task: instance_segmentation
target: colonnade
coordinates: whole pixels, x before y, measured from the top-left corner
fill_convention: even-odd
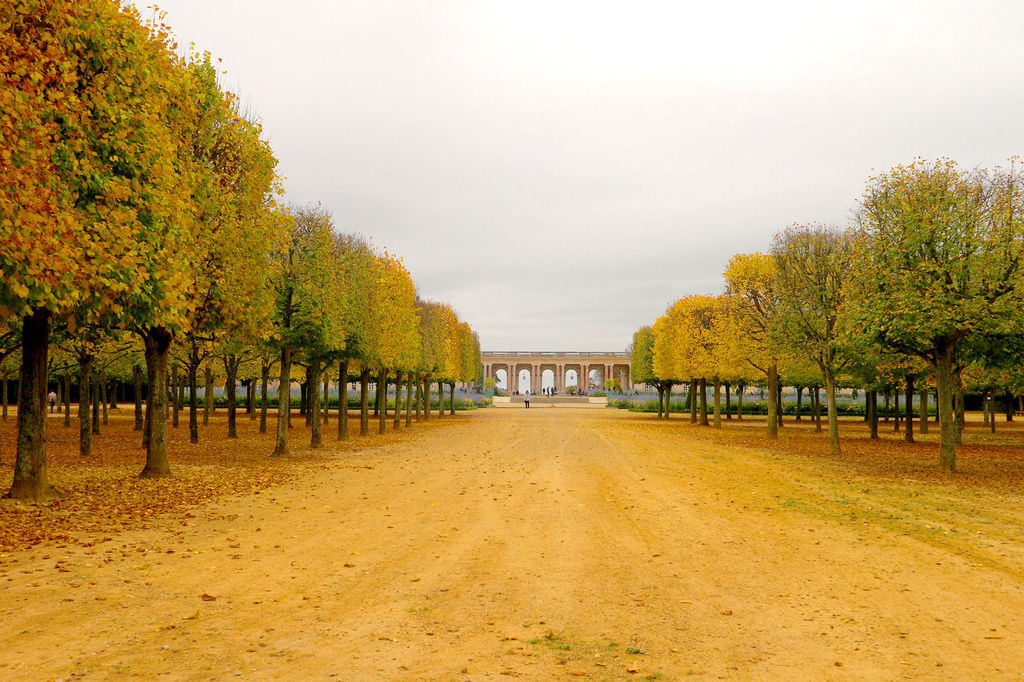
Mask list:
[[[504,353],[484,352],[483,357],[483,377],[493,379],[496,385],[500,382],[496,372],[504,369],[512,390],[519,390],[519,376],[524,370],[529,373],[529,390],[534,394],[541,393],[543,373],[549,370],[553,372],[555,393],[564,394],[569,385],[568,376],[571,371],[576,374],[578,387],[583,386],[587,391],[595,390],[587,385],[592,372],[597,371],[596,388],[603,389],[606,379],[617,379],[622,390],[632,390],[632,383],[628,356],[624,353],[568,353],[564,354],[548,353]]]

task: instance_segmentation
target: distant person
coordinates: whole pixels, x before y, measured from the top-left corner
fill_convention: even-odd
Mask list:
[[[524,401],[526,410],[527,409],[529,409],[530,405],[530,394],[529,390],[527,390],[524,395]]]
[[[55,405],[57,400],[57,396],[55,392],[51,390],[48,394],[47,398],[49,402],[50,409],[50,413],[54,413]]]

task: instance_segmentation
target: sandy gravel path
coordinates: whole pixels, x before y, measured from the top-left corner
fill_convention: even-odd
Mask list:
[[[99,679],[115,677],[460,680],[513,677],[532,679],[1021,679],[1024,672],[1024,579],[1012,570],[974,565],[955,551],[903,536],[881,525],[850,523],[800,509],[807,473],[765,450],[719,446],[686,436],[686,427],[610,410],[486,410],[413,429],[407,438],[311,466],[296,485],[226,500],[165,521],[160,529],[123,532],[90,547],[43,547],[8,559],[0,575],[0,679]]]

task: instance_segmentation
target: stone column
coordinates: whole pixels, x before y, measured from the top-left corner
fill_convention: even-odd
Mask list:
[[[589,390],[589,376],[590,368],[589,364],[582,364],[582,372],[579,385],[580,389],[585,391]]]
[[[531,394],[536,395],[540,393],[541,384],[539,368],[540,364],[533,363],[531,366]]]

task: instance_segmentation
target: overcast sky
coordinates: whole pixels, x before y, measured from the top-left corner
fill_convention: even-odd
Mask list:
[[[995,164],[1022,150],[1020,133],[1024,119],[1024,1],[670,2],[532,1],[160,0],[180,41],[223,59],[224,83],[257,113],[280,162],[290,203],[323,202],[342,231],[360,232],[404,258],[423,297],[447,301],[479,332],[484,350],[624,350],[636,328],[651,321],[681,295],[721,292],[721,274],[731,254],[765,250],[774,232],[794,222],[846,223],[870,175],[918,156],[949,156],[968,166]]]

